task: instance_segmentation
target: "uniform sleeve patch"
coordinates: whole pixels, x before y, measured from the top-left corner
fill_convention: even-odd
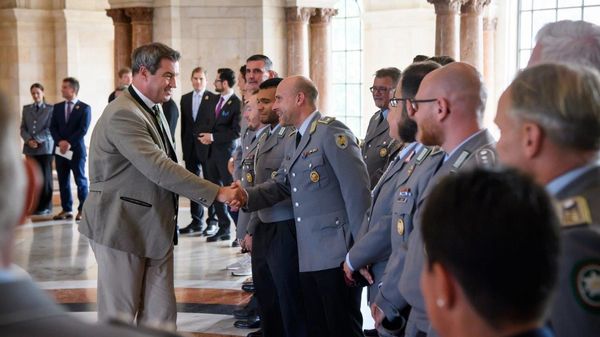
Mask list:
[[[576,264],[572,271],[572,289],[576,298],[578,303],[587,311],[597,314],[600,314],[600,260],[587,260]]]
[[[348,139],[346,134],[344,133],[337,133],[333,136],[335,137],[336,146],[341,149],[343,149],[347,148],[348,144]]]

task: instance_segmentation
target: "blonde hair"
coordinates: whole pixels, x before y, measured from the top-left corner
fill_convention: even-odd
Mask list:
[[[526,69],[519,73],[511,85],[512,113],[518,120],[529,120],[539,124],[551,140],[558,145],[579,150],[600,150],[600,73],[591,67],[571,64],[541,64]]]

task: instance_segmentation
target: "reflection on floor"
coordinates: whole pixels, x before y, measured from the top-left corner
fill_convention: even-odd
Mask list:
[[[240,258],[239,248],[231,248],[231,242],[207,243],[204,237],[180,237],[179,244],[175,249],[175,282],[178,307],[178,330],[192,336],[244,336],[253,330],[242,330],[233,327],[234,318],[230,315],[234,309],[247,303],[251,295],[239,290],[246,277],[232,276],[230,272],[225,270],[225,266]],[[15,257],[15,263],[27,271],[36,282],[60,303],[64,304],[73,314],[86,320],[92,321],[96,320],[96,287],[97,267],[93,253],[90,248],[87,239],[77,232],[77,224],[73,221],[53,221],[43,218],[33,218],[34,221],[23,226],[17,231]],[[180,208],[180,224],[185,225],[190,222],[189,208]],[[363,315],[365,319],[365,327],[372,326],[368,309],[364,304]]]

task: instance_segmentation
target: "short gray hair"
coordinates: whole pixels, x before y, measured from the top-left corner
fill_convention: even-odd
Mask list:
[[[377,78],[381,78],[388,77],[392,80],[394,89],[396,87],[399,81],[401,76],[401,72],[398,68],[394,67],[389,67],[385,68],[381,68],[375,72],[375,77]]]
[[[25,167],[19,151],[18,137],[16,131],[18,125],[16,119],[16,115],[7,109],[0,109],[0,153],[2,153],[2,158],[0,158],[0,185],[4,188],[0,196],[0,255],[5,248],[18,222],[25,205],[26,183]],[[8,106],[4,97],[0,95],[0,106]]]
[[[540,62],[574,63],[588,65],[600,70],[600,26],[584,21],[578,21],[565,20],[547,24],[540,29],[536,36],[536,41],[541,44],[541,48]]]
[[[132,54],[132,70],[134,75],[138,73],[143,65],[153,76],[160,66],[160,62],[165,58],[174,62],[179,61],[181,56],[179,52],[162,43],[151,43],[139,47],[134,50]]]
[[[583,151],[600,149],[600,72],[588,66],[569,64],[552,64],[548,63],[535,66],[526,69],[519,73],[511,85],[511,93],[512,105],[511,114],[519,120],[528,120],[539,124],[552,142],[560,146]]]

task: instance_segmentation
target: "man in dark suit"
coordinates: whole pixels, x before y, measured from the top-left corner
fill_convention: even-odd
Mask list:
[[[200,176],[200,174],[207,175],[207,162],[209,149],[209,145],[202,144],[197,138],[200,132],[210,132],[210,127],[209,120],[214,114],[215,101],[217,96],[211,92],[206,90],[207,79],[205,70],[201,67],[196,67],[192,72],[191,79],[193,90],[188,93],[183,95],[180,102],[182,116],[181,125],[181,143],[186,169],[196,175]],[[179,234],[197,234],[201,233],[213,235],[216,231],[216,218],[213,205],[209,207],[209,211],[208,220],[209,226],[204,226],[204,208],[197,203],[191,201],[191,210],[192,222],[186,227],[179,230]]]
[[[80,86],[78,80],[72,77],[68,77],[63,80],[61,90],[64,101],[54,105],[53,115],[50,128],[52,136],[60,154],[65,154],[72,150],[72,156],[70,160],[55,153],[55,163],[59,182],[62,211],[54,217],[54,220],[72,219],[72,199],[70,181],[70,172],[73,171],[76,184],[79,202],[76,220],[81,220],[81,211],[85,200],[88,194],[88,181],[85,175],[86,151],[84,137],[89,127],[91,116],[91,107],[77,98],[78,91]]]
[[[162,104],[163,112],[167,121],[170,133],[173,140],[175,141],[174,137],[175,135],[176,128],[179,117],[179,110],[176,104],[172,98],[168,98],[170,99]]]
[[[203,124],[210,125],[212,130],[199,133],[198,139],[202,144],[210,146],[207,164],[207,178],[214,183],[225,186],[232,184],[232,176],[227,167],[228,162],[231,157],[236,145],[235,140],[240,137],[241,105],[241,100],[235,95],[234,90],[236,74],[232,69],[226,68],[220,68],[214,82],[216,91],[220,94],[213,113],[206,116],[207,120],[200,122]],[[208,237],[207,241],[211,242],[230,239],[230,227],[231,223],[227,211],[226,205],[216,201],[214,205],[219,225],[219,229],[215,235]]]

